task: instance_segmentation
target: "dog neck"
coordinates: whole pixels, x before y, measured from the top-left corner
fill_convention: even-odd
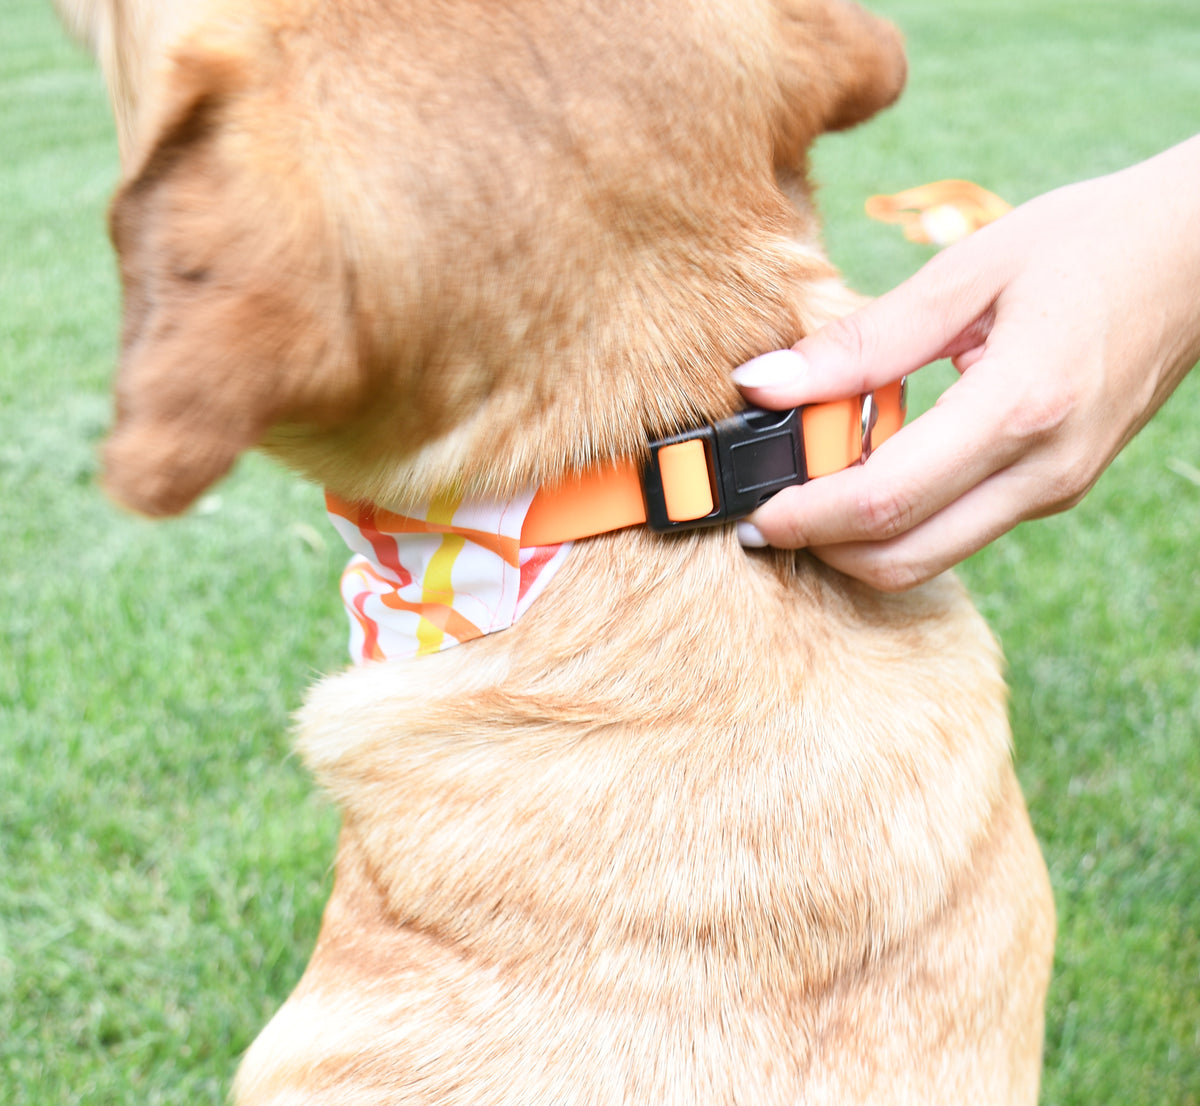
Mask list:
[[[543,590],[569,553],[570,543],[521,547],[521,531],[534,496],[533,492],[505,501],[471,501],[446,496],[402,515],[372,505],[348,503],[327,492],[327,508],[333,524],[354,554],[342,575],[341,590],[351,625],[350,652],[355,663],[364,664],[431,654],[512,626]]]

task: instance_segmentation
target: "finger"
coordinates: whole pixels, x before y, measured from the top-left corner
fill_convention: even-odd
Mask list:
[[[968,558],[1031,515],[1024,514],[1022,506],[1028,501],[1031,476],[1019,474],[1015,468],[996,474],[917,526],[886,542],[856,542],[812,547],[810,551],[825,563],[882,591],[893,592],[906,590],[925,582]]]
[[[860,310],[832,322],[797,343],[792,349],[770,352],[735,369],[731,377],[749,401],[770,408],[783,408],[865,393],[938,359],[978,347],[990,322],[990,312],[1000,285],[995,266],[978,264],[969,239],[935,257],[914,276]]]
[[[860,541],[883,542],[915,527],[1018,458],[1022,449],[1019,437],[1009,432],[1013,421],[1004,417],[1004,395],[997,396],[997,374],[992,373],[963,378],[944,394],[941,401],[878,448],[867,464],[853,467],[780,492],[747,519],[767,543],[782,548],[829,545]]]

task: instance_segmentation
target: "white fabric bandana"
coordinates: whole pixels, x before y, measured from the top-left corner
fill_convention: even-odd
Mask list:
[[[354,554],[342,575],[341,590],[351,625],[350,653],[357,664],[430,654],[511,626],[542,591],[568,555],[570,544],[520,548],[520,533],[533,497],[534,492],[504,503],[448,499],[435,501],[422,510],[403,516],[365,503],[348,503],[327,492],[326,504],[332,522]]]

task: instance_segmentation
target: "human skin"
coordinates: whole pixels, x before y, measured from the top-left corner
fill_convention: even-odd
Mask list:
[[[1060,512],[1078,503],[1117,454],[1160,407],[1200,357],[1200,134],[1132,168],[1044,194],[935,256],[912,278],[853,314],[829,324],[787,350],[771,352],[736,369],[732,377],[750,402],[769,408],[785,408],[869,391],[940,358],[950,358],[961,376],[928,411],[880,446],[866,463],[779,493],[738,527],[743,544],[808,549],[831,566],[886,591],[904,590],[937,575],[1025,520]]]

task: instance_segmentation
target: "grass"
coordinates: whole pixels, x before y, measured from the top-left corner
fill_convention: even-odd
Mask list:
[[[106,426],[119,299],[102,214],[116,176],[115,145],[99,79],[38,0],[0,0],[0,611],[0,1101],[15,1105],[222,1102],[239,1054],[300,975],[327,896],[336,820],[289,752],[288,715],[315,674],[343,663],[344,630],[334,582],[343,554],[326,535],[319,494],[253,457],[186,519],[154,526],[120,515],[95,490],[95,447]],[[1200,436],[1195,423],[1200,381],[1196,373],[1073,513],[1022,527],[964,565],[963,574],[1007,650],[1018,765],[1057,892],[1061,938],[1049,1005],[1044,1103],[1200,1103],[1200,733]],[[815,159],[831,251],[859,288],[879,292],[913,271],[929,254],[861,215],[864,196],[950,175],[972,178],[1013,200],[1147,156],[1194,131],[1200,92],[1200,29],[1190,0],[877,1],[907,32],[913,73],[902,105],[858,131],[821,140]],[[938,366],[917,375],[917,401],[927,404],[952,375]]]

